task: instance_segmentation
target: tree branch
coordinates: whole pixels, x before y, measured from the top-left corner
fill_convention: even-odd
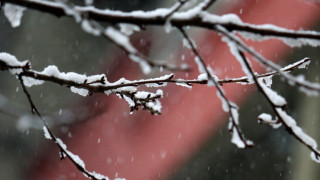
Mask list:
[[[208,80],[207,84],[210,86],[214,85],[217,89],[217,94],[220,98],[222,102],[223,109],[227,112],[229,113],[229,127],[228,125],[229,130],[232,134],[232,139],[231,141],[239,148],[244,148],[253,147],[253,144],[254,145],[252,141],[246,139],[239,126],[238,113],[238,108],[233,102],[229,101],[225,94],[223,89],[219,83],[219,82],[210,67],[207,67],[203,59],[197,50],[194,44],[183,28],[179,28],[179,30],[188,43],[196,57],[195,61],[197,62],[199,69],[200,73],[205,73],[208,79]]]
[[[24,84],[24,82],[22,78],[22,75],[18,75],[18,78],[21,85],[23,89],[23,91],[27,98],[31,108],[31,112],[37,116],[42,122],[44,126],[43,127],[45,137],[55,143],[58,147],[60,151],[61,158],[63,159],[66,157],[72,162],[75,167],[87,177],[88,177],[93,180],[108,180],[109,178],[95,172],[91,172],[86,169],[85,166],[84,162],[78,157],[80,156],[75,155],[67,149],[67,146],[63,143],[61,139],[57,138],[53,132],[49,127],[46,122],[43,118],[32,100],[31,96],[27,90]]]
[[[230,15],[220,16],[208,13],[200,8],[201,9],[193,9],[183,12],[176,12],[170,19],[170,23],[175,27],[192,26],[214,30],[216,30],[216,25],[222,26],[229,31],[234,31],[249,32],[263,36],[281,37],[288,38],[303,38],[316,40],[320,40],[320,33],[313,31],[296,31],[269,25],[270,26],[260,25],[255,25],[244,23],[237,17],[231,18],[231,20],[223,19],[223,17],[230,17]],[[72,7],[83,17],[86,17],[87,19],[115,24],[120,23],[125,23],[134,24],[139,26],[154,25],[163,26],[166,22],[166,16],[163,12],[167,11],[166,15],[170,13],[170,9],[161,9],[164,11],[151,11],[145,12],[141,11],[137,12],[127,12],[108,10],[100,10],[93,7],[79,6]],[[71,15],[66,14],[61,4],[55,2],[44,0],[2,0],[2,2],[6,2],[47,13],[49,13],[58,17]],[[209,0],[209,7],[214,1]]]

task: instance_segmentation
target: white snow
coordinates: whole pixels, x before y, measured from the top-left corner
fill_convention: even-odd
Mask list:
[[[105,94],[109,95],[113,93],[116,94],[118,92],[128,92],[132,93],[137,91],[137,87],[133,86],[125,86],[127,87],[123,87],[114,89],[108,90],[104,92]]]
[[[146,99],[150,93],[150,95],[151,95],[151,93],[144,91],[140,91],[136,93],[135,96],[136,98],[141,99]],[[149,96],[151,97],[153,96],[151,96]]]
[[[172,25],[169,19],[165,22],[164,27],[164,29],[166,33],[170,33],[172,30]]]
[[[89,92],[87,89],[72,87],[74,86],[70,87],[70,90],[74,93],[76,93],[82,96],[87,96]]]
[[[313,152],[311,152],[311,155],[310,155],[312,159],[313,160],[318,163],[320,163],[320,157],[318,156],[317,158],[317,155]],[[319,151],[318,153],[320,153]]]
[[[303,62],[304,61],[306,62],[303,63],[297,67],[300,69],[306,69],[310,63],[311,61],[310,62],[309,58],[305,58],[297,62],[298,63],[302,61]],[[297,63],[292,64],[294,65]],[[307,61],[304,60],[309,60]]]
[[[295,120],[290,116],[281,108],[276,108],[276,110],[278,114],[283,121],[284,124],[289,128],[290,128],[293,134],[303,141],[303,143],[310,147],[315,151],[318,153],[320,153],[318,149],[317,148],[318,146],[316,141],[311,137],[304,132],[303,131],[297,124]],[[318,163],[320,163],[319,157],[314,153],[316,152],[311,152],[311,159]]]
[[[85,164],[84,162],[79,156],[74,154],[68,150],[66,145],[65,145],[61,139],[57,138],[56,137],[56,141],[55,141],[59,146],[60,147],[63,149],[64,153],[69,156],[72,160],[73,161],[79,166],[83,168],[86,172],[97,179],[100,179],[109,180],[109,178],[101,174],[97,173],[93,171],[94,172],[90,172],[85,168]],[[87,175],[85,174],[84,174],[85,176]]]
[[[281,128],[282,123],[277,121],[278,120],[273,120],[271,115],[269,114],[263,113],[259,115],[258,120],[259,123],[264,123],[268,124],[274,128],[275,129],[279,128],[280,126]]]
[[[23,15],[23,10],[24,12],[25,8],[20,6],[9,4],[11,3],[5,3],[4,8],[3,6],[4,13],[6,17],[10,23],[13,28],[20,26],[21,22],[21,19]]]
[[[199,72],[202,74],[202,73],[206,73],[205,67],[204,66],[198,56],[196,56],[195,59],[195,61],[198,67]]]
[[[269,76],[262,78],[264,82],[267,87],[271,88],[272,84],[272,77],[274,76]]]
[[[28,87],[31,87],[35,85],[40,85],[44,83],[44,81],[40,80],[36,80],[36,79],[28,77],[22,77],[24,85]]]
[[[48,76],[59,77],[60,73],[60,72],[57,67],[53,65],[50,65],[46,67],[41,73],[46,75]]]
[[[220,91],[217,91],[217,95],[221,101],[222,103],[222,108],[225,112],[229,112],[229,107],[228,103],[225,98],[223,98],[219,92]]]
[[[320,46],[320,41],[318,40],[309,39],[305,38],[276,38],[282,40],[284,43],[290,47],[300,47],[308,45],[313,47],[317,47]]]
[[[81,160],[79,156],[74,154],[68,150],[67,151],[67,146],[65,145],[61,139],[57,138],[56,139],[56,143],[64,150],[66,154],[72,158],[72,160],[76,162],[77,164],[78,165],[84,169],[85,169],[85,162],[84,164],[83,160]]]
[[[272,122],[272,116],[269,114],[264,113],[260,114],[258,118],[261,120],[265,122]]]
[[[136,81],[130,81],[133,83],[137,82],[136,83],[143,81],[148,82],[160,81],[162,82],[158,82],[161,84],[155,83],[147,83],[145,84],[147,88],[148,87],[162,87],[167,86],[168,83],[167,82],[163,82],[161,81],[165,81],[170,79],[175,75],[171,73],[172,74],[165,75],[160,77],[148,79],[147,80],[143,79]]]
[[[135,32],[136,32],[140,31],[140,27],[136,25],[132,24],[124,23],[120,23],[119,26],[120,28],[120,32],[127,36],[129,36],[133,34]]]
[[[177,82],[176,85],[189,88],[190,90],[192,87],[193,86],[186,84],[188,83],[181,82]],[[183,79],[177,79],[178,81]]]
[[[87,5],[88,6],[93,4],[94,2],[94,0],[85,0],[85,5]]]
[[[221,16],[208,13],[209,12],[201,12],[200,15],[202,17],[202,21],[204,22],[208,22],[214,24],[231,24],[229,23],[236,24],[243,24],[242,20],[236,15],[234,14],[225,14]]]
[[[262,35],[249,32],[240,31],[239,34],[244,38],[247,40],[249,39],[255,41],[262,41],[270,39],[276,39],[280,40],[290,47],[300,47],[308,45],[313,47],[317,47],[320,46],[320,40],[316,40],[304,38],[288,38],[273,36]],[[288,29],[283,28],[268,24],[260,25],[255,25],[244,23],[242,24],[253,28],[264,30],[273,31],[274,31],[282,33],[283,32],[295,33],[310,34],[318,34],[317,32],[313,31],[295,31]]]
[[[137,11],[125,12],[117,10],[103,9],[98,9],[93,6],[84,6],[86,7],[80,6],[75,6],[74,9],[79,12],[81,13],[86,12],[93,12],[97,14],[102,14],[108,16],[113,16],[128,17],[147,18],[163,17],[170,12],[170,9],[163,8],[159,8],[151,11],[143,11],[139,10]]]
[[[73,72],[63,73],[65,72],[60,72],[58,68],[57,67],[53,65],[49,65],[41,72],[39,73],[48,76],[50,76],[58,78],[69,81],[71,81],[81,84],[79,83],[84,83],[84,82],[87,78],[87,76]]]
[[[167,86],[167,82],[165,82],[160,84],[156,83],[148,83],[144,85],[147,87],[163,87]]]
[[[298,88],[299,90],[309,96],[318,96],[319,95],[319,91],[315,90],[311,90],[301,86],[301,87]]]
[[[208,80],[208,78],[207,73],[203,73],[199,75],[197,79],[201,81]]]
[[[21,118],[20,116],[16,123],[16,127],[19,131],[23,132],[28,130],[32,128],[38,128],[37,123],[39,121],[35,121],[34,116],[30,115],[21,115]]]
[[[237,108],[231,108],[231,113],[235,124],[238,125],[239,125],[239,113]]]
[[[82,21],[81,13],[74,8],[72,7],[68,4],[66,3],[69,3],[63,0],[56,0],[56,4],[60,6],[59,7],[63,9],[66,15],[68,15],[74,18],[77,23],[81,22],[81,19]]]
[[[249,83],[252,83],[253,81],[253,76],[251,72],[249,70],[245,62],[245,59],[243,59],[239,52],[238,48],[239,48],[235,43],[235,42],[230,40],[228,37],[224,36],[222,39],[222,41],[226,42],[228,45],[230,49],[230,51],[240,64],[242,68],[242,70],[247,76]],[[248,65],[251,66],[251,64]],[[249,64],[249,61],[248,62]]]
[[[159,89],[156,91],[156,95],[161,95],[159,96],[163,97],[163,90]]]
[[[148,102],[147,101],[146,106],[150,108],[154,111],[159,112],[161,112],[161,108],[162,108],[161,104],[159,100],[154,101],[156,102]]]
[[[245,144],[244,143],[241,139],[239,133],[236,128],[237,127],[233,127],[232,132],[232,137],[231,142],[237,146],[239,148],[245,148]]]
[[[157,96],[163,97],[163,91],[160,89],[159,89],[155,92],[157,93],[153,93],[144,91],[139,91],[134,94],[134,99],[132,99],[129,97],[124,97],[127,102],[128,102],[130,107],[132,107],[137,103],[140,104],[144,101],[148,99],[149,98],[154,98]],[[161,103],[157,97],[154,101],[150,101],[145,103],[145,106],[149,108],[158,113],[161,113],[161,107],[162,109]],[[136,103],[135,102],[133,101],[136,101]]]
[[[190,40],[192,44],[192,46],[190,44],[190,42],[185,38],[183,38],[182,43],[183,43],[183,47],[185,47],[189,49],[192,49],[192,47],[193,46],[194,47],[196,48],[197,47],[195,42],[191,39]]]
[[[258,82],[261,87],[265,93],[275,106],[282,107],[286,105],[287,104],[285,99],[281,96],[276,93],[278,92],[273,91],[271,88],[267,87],[267,85],[262,81],[264,80],[260,78],[259,80],[258,78]]]
[[[134,54],[130,54],[129,57],[131,59],[135,62],[139,63],[140,67],[142,70],[144,74],[149,74],[151,71],[151,66],[143,59]]]
[[[43,126],[43,129],[45,138],[51,140],[52,139],[50,134],[49,131],[46,126]]]
[[[210,66],[207,66],[207,71],[208,71],[211,78],[208,79],[207,85],[210,86],[215,86],[213,85],[218,84],[219,80],[219,79],[214,73]]]
[[[9,66],[22,66],[27,65],[25,64],[29,61],[24,61],[22,62],[18,61],[16,57],[8,53],[4,52],[0,52],[0,61],[4,63]],[[10,73],[14,74],[18,74],[22,72],[22,70],[20,69],[9,69]]]

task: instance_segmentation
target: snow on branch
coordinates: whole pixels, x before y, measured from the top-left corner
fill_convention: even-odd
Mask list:
[[[230,40],[233,41],[240,50],[248,53],[252,55],[256,61],[267,67],[272,69],[272,70],[276,71],[284,78],[285,78],[286,82],[290,85],[299,87],[300,90],[308,94],[309,95],[318,95],[318,94],[320,90],[320,84],[307,81],[307,80],[296,77],[290,74],[285,73],[280,66],[267,59],[257,52],[252,48],[247,46],[242,40],[233,34],[228,32],[228,30],[221,26],[216,26],[216,28],[219,32]]]
[[[54,142],[58,147],[60,151],[60,158],[63,159],[67,158],[73,163],[75,167],[87,177],[93,180],[109,180],[109,178],[108,177],[101,174],[95,172],[91,172],[86,169],[85,164],[80,158],[79,156],[74,154],[68,150],[66,145],[65,145],[61,139],[57,138],[55,134],[53,132],[49,127],[47,123],[44,119],[40,113],[32,100],[31,96],[27,90],[23,79],[21,74],[20,74],[16,76],[18,76],[19,81],[28,100],[31,108],[31,112],[36,115],[37,115],[40,120],[42,121],[43,125],[43,129],[45,138],[50,140]]]
[[[18,61],[15,56],[7,53],[0,53],[0,70],[9,70],[12,74],[21,76],[24,81],[24,85],[28,87],[36,85],[40,85],[47,81],[59,84],[59,85],[68,87],[71,91],[80,95],[85,96],[95,93],[105,93],[106,95],[115,94],[127,101],[130,107],[130,111],[136,110],[140,107],[149,111],[153,114],[161,114],[161,104],[159,100],[163,95],[160,89],[155,93],[142,91],[138,91],[137,88],[142,85],[159,88],[167,85],[167,83],[174,83],[181,86],[191,87],[195,84],[208,84],[208,78],[202,78],[202,74],[198,79],[189,80],[183,79],[174,79],[174,74],[165,75],[160,77],[148,79],[143,79],[132,81],[122,78],[115,82],[109,82],[104,74],[88,76],[72,72],[65,73],[60,71],[56,66],[50,65],[40,72],[31,69],[31,63],[28,61]],[[249,82],[247,77],[240,77],[242,78],[222,79],[216,81],[219,85],[227,83],[240,83],[244,84]],[[297,62],[284,68],[284,71],[290,71],[301,66],[305,63],[309,62],[309,59],[305,59]],[[271,72],[266,74],[256,75],[257,78],[263,78],[270,77],[276,74],[276,72]]]
[[[276,92],[270,88],[271,84],[267,85],[266,81],[262,78],[258,79],[255,75],[255,73],[249,61],[245,56],[242,50],[244,48],[238,45],[234,39],[230,39],[228,38],[233,37],[232,33],[222,29],[224,35],[229,35],[224,37],[224,41],[226,41],[230,48],[231,53],[233,54],[240,63],[242,67],[244,72],[250,77],[251,77],[255,84],[257,88],[266,99],[269,103],[273,109],[277,117],[277,120],[272,120],[272,116],[264,113],[259,116],[259,121],[269,124],[275,128],[279,128],[282,124],[290,134],[291,134],[303,144],[311,150],[311,156],[314,161],[320,162],[320,152],[317,148],[317,144],[315,140],[308,135],[299,127],[294,119],[285,112],[285,110],[287,103],[285,99]],[[304,69],[309,62],[305,62],[304,64],[297,66]],[[294,63],[294,64],[287,66],[289,68],[298,63]],[[306,61],[304,59],[300,61]]]
[[[222,87],[219,83],[218,77],[214,75],[212,70],[208,65],[207,67],[203,59],[197,50],[192,41],[185,30],[183,28],[179,28],[179,30],[185,39],[186,39],[190,46],[192,51],[195,55],[196,56],[195,60],[198,66],[200,73],[204,73],[206,75],[207,81],[208,79],[207,84],[210,86],[215,86],[217,90],[217,94],[220,99],[221,99],[222,105],[223,110],[229,113],[229,124],[228,128],[229,130],[232,134],[232,138],[231,142],[235,144],[238,148],[242,148],[251,147],[253,146],[253,142],[249,140],[246,139],[240,128],[239,123],[239,118],[238,107],[232,102],[228,100]]]
[[[155,25],[164,26],[168,33],[172,27],[178,28],[188,26],[192,26],[209,29],[217,31],[216,27],[222,27],[229,31],[234,31],[239,32],[247,38],[265,40],[262,38],[277,38],[282,40],[289,45],[305,45],[320,46],[320,33],[313,31],[296,31],[278,27],[273,25],[254,25],[242,22],[240,18],[233,14],[229,14],[220,16],[208,13],[206,10],[216,1],[212,0],[206,0],[193,8],[180,12],[177,11],[188,1],[184,0],[178,1],[172,8],[161,8],[151,11],[140,11],[124,12],[116,10],[103,9],[98,9],[93,6],[81,6],[69,4],[60,1],[56,2],[44,0],[2,0],[5,2],[28,8],[37,10],[55,15],[59,17],[64,16],[74,17],[76,22],[80,22],[84,31],[97,36],[102,34],[108,39],[127,53],[128,57],[140,65],[144,73],[149,73],[152,67],[160,67],[172,70],[190,70],[185,65],[179,66],[170,65],[163,62],[154,61],[149,59],[137,51],[131,44],[127,35],[119,33],[118,30],[112,27],[103,27],[98,23],[103,22],[114,24],[129,24],[132,28],[133,24],[137,27]]]
[[[139,26],[152,25],[158,25],[162,26],[166,23],[168,15],[172,12],[174,12],[170,17],[170,22],[173,27],[193,26],[215,30],[216,25],[224,26],[229,31],[248,32],[261,37],[267,36],[281,38],[287,38],[298,41],[302,39],[309,40],[307,39],[314,40],[314,42],[308,43],[302,43],[302,45],[319,45],[319,43],[313,43],[320,40],[320,33],[313,31],[296,31],[278,27],[273,25],[254,25],[242,22],[240,18],[233,14],[224,15],[220,16],[209,13],[205,10],[215,2],[214,0],[205,0],[204,2],[193,8],[182,12],[176,12],[171,9],[173,8],[161,8],[151,11],[141,11],[123,12],[118,10],[98,9],[93,6],[80,6],[74,5],[73,9],[78,12],[81,16],[91,20],[95,20],[101,22],[116,23],[125,23],[134,24]],[[60,3],[46,0],[2,0],[6,2],[52,14],[59,17],[64,16],[72,16],[64,11],[65,5]]]

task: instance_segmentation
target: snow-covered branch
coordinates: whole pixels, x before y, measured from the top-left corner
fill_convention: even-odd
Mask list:
[[[299,88],[299,89],[308,94],[313,95],[317,95],[320,90],[320,84],[310,82],[304,79],[298,78],[284,72],[283,71],[280,66],[276,64],[270,60],[267,59],[257,52],[252,48],[247,46],[242,40],[233,34],[228,32],[225,28],[221,26],[217,26],[217,30],[226,37],[228,38],[232,41],[242,50],[251,54],[254,58],[256,60],[260,63],[269,68],[278,72],[281,76],[285,78],[286,82],[290,85],[294,85],[301,88]]]
[[[193,42],[188,35],[186,31],[182,28],[179,29],[179,30],[183,36],[187,41],[189,45],[189,46],[195,55],[195,60],[198,66],[200,73],[201,73],[205,74],[207,79],[208,79],[208,83],[207,81],[208,86],[215,86],[217,89],[217,94],[220,99],[221,99],[222,105],[223,110],[229,113],[229,124],[228,128],[229,130],[232,134],[232,138],[231,142],[235,144],[239,148],[253,147],[253,142],[249,140],[246,139],[240,128],[239,123],[239,119],[238,106],[229,100],[228,100],[222,87],[219,83],[218,77],[214,75],[212,69],[208,66],[205,63],[199,52],[197,50]]]
[[[217,25],[223,26],[229,31],[248,32],[261,37],[277,37],[288,38],[292,40],[312,40],[309,42],[303,43],[303,45],[308,44],[318,43],[313,45],[319,44],[320,36],[320,32],[310,31],[296,31],[278,27],[273,25],[254,25],[242,22],[238,16],[231,14],[220,16],[208,13],[206,10],[215,1],[211,0],[207,0],[202,4],[191,9],[181,12],[176,12],[170,16],[170,22],[173,27],[193,26],[215,30]],[[104,9],[105,10],[98,9],[93,6],[80,6],[74,5],[73,9],[79,13],[81,17],[102,22],[115,23],[113,24],[123,23],[134,24],[140,26],[154,25],[163,26],[167,20],[167,16],[173,10],[170,8],[161,8],[151,11],[143,11],[121,12],[123,11]],[[65,6],[60,3],[44,0],[3,0],[3,2],[7,2],[28,8],[37,10],[54,15],[58,17],[65,16],[71,16],[64,11]]]
[[[242,50],[244,46],[238,46],[237,39],[232,33],[222,29],[221,30],[225,36],[223,41],[226,41],[229,46],[232,53],[240,63],[242,67],[244,72],[252,79],[257,88],[266,99],[271,106],[273,110],[276,115],[276,120],[272,120],[272,116],[263,112],[259,117],[259,122],[267,123],[268,124],[275,128],[279,128],[282,124],[290,134],[291,134],[303,144],[311,150],[311,156],[314,161],[320,162],[320,152],[317,148],[317,144],[315,140],[308,135],[299,127],[294,119],[289,115],[285,111],[287,104],[286,100],[280,95],[278,93],[271,89],[272,80],[270,79],[266,80],[263,78],[258,79],[255,75],[255,73],[249,61],[245,56]],[[310,63],[306,62],[299,66],[303,68]],[[298,63],[293,64],[288,66],[290,69],[293,65]],[[282,68],[279,72],[283,71],[286,68]],[[304,61],[308,59],[304,59],[300,61]],[[231,36],[234,39],[230,39]],[[267,78],[273,78],[271,76]],[[284,72],[281,73],[284,74]]]
[[[189,80],[185,79],[174,79],[174,74],[171,74],[155,78],[136,80],[132,81],[122,78],[115,82],[109,82],[104,74],[88,76],[72,72],[65,73],[59,71],[57,67],[53,65],[48,66],[42,72],[36,71],[31,69],[31,63],[28,61],[18,61],[15,56],[5,53],[0,53],[0,70],[9,70],[12,74],[21,76],[26,86],[29,87],[36,85],[40,85],[46,82],[52,82],[70,88],[71,91],[80,95],[85,96],[95,93],[103,93],[107,95],[115,94],[124,99],[130,104],[130,111],[137,110],[140,106],[154,114],[161,114],[161,104],[159,100],[162,96],[162,92],[160,89],[155,93],[143,91],[138,91],[138,87],[142,85],[159,88],[167,85],[167,83],[174,83],[181,86],[192,87],[193,84],[208,84],[208,79],[202,74],[196,79]],[[247,77],[240,77],[242,78],[219,79],[215,82],[220,85],[227,83],[241,83],[243,84],[250,83]],[[304,59],[282,69],[288,72],[310,61],[309,59]],[[256,75],[257,78],[261,78],[270,77],[278,73],[276,72],[270,72],[265,74]]]
[[[36,115],[37,115],[40,120],[42,121],[43,125],[43,129],[45,138],[50,140],[54,142],[58,147],[60,151],[60,158],[63,159],[68,158],[74,164],[76,168],[80,171],[87,177],[93,180],[109,180],[109,178],[101,174],[95,172],[91,172],[86,169],[85,164],[80,158],[79,156],[74,154],[68,150],[66,145],[65,145],[61,139],[57,138],[55,134],[53,132],[49,127],[47,123],[42,116],[35,105],[30,95],[25,86],[23,78],[21,74],[19,74],[18,77],[19,81],[28,100],[31,108],[31,112]],[[115,180],[119,179],[120,178],[116,178]]]

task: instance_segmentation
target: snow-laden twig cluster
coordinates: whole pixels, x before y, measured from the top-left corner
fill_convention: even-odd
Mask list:
[[[200,73],[197,79],[175,79],[173,74],[166,75],[156,78],[135,80],[131,81],[123,78],[113,83],[108,81],[104,74],[89,76],[83,75],[72,72],[66,73],[60,72],[57,67],[52,65],[47,67],[42,71],[32,70],[30,62],[26,61],[20,62],[12,55],[5,53],[0,53],[0,70],[8,70],[13,74],[17,76],[27,96],[33,112],[37,114],[44,124],[45,135],[59,146],[62,155],[66,156],[87,176],[93,179],[99,179],[108,178],[86,171],[84,164],[78,157],[67,150],[65,145],[52,133],[35,107],[26,88],[35,85],[39,85],[48,81],[68,87],[73,92],[85,96],[97,93],[114,94],[128,102],[131,112],[141,107],[155,114],[161,114],[161,105],[160,100],[163,96],[162,87],[170,83],[190,88],[195,84],[204,84],[215,87],[217,91],[217,95],[221,100],[223,110],[229,113],[229,130],[232,134],[232,142],[240,148],[253,147],[253,142],[246,139],[240,127],[239,119],[238,106],[229,100],[221,84],[229,83],[254,84],[274,110],[275,120],[270,114],[262,113],[258,118],[258,122],[268,124],[275,128],[283,126],[298,140],[312,151],[312,160],[320,162],[320,153],[317,147],[317,143],[300,128],[292,117],[286,113],[287,101],[271,88],[273,75],[280,75],[290,85],[295,86],[309,95],[318,95],[320,88],[320,84],[307,81],[287,73],[296,68],[305,68],[310,62],[309,57],[282,68],[263,56],[245,43],[240,37],[261,41],[271,38],[279,39],[290,46],[297,46],[310,45],[315,47],[320,46],[320,33],[313,31],[296,31],[270,25],[256,25],[245,23],[237,16],[233,14],[228,14],[220,16],[209,13],[207,10],[216,0],[206,0],[194,6],[188,6],[189,0],[180,0],[170,8],[161,8],[151,11],[140,11],[124,12],[116,10],[94,8],[92,0],[86,0],[84,5],[72,4],[66,1],[30,0],[2,0],[6,3],[3,8],[5,14],[13,27],[19,26],[25,8],[37,10],[60,17],[65,16],[74,18],[75,22],[79,23],[84,31],[95,36],[100,36],[106,38],[125,52],[129,58],[138,63],[144,73],[149,73],[155,67],[165,68],[172,71],[181,70],[191,70],[184,64],[178,66],[169,64],[164,61],[151,60],[136,49],[130,41],[130,37],[133,33],[141,30],[149,26],[162,26],[167,33],[176,29],[182,35],[184,43],[191,49]],[[185,27],[197,27],[217,32],[222,36],[222,40],[228,44],[231,52],[239,62],[246,77],[227,79],[219,79],[214,73],[211,67],[207,65],[197,49],[196,45],[185,29]],[[245,54],[249,54],[251,58],[266,67],[267,74],[257,74],[251,65],[250,60]],[[159,88],[156,92],[141,91],[137,88],[143,85],[149,88]]]

